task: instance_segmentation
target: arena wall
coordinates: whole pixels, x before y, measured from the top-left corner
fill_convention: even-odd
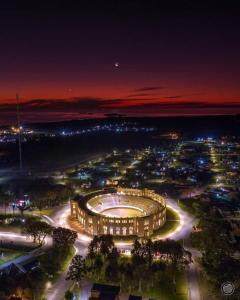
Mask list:
[[[117,187],[112,194],[123,195],[133,195],[139,197],[139,201],[141,201],[141,197],[148,198],[158,203],[158,210],[154,213],[146,214],[146,216],[138,217],[112,217],[103,215],[92,211],[87,207],[87,201],[93,197],[96,197],[96,193],[90,194],[78,201],[71,201],[71,216],[79,222],[85,232],[91,235],[95,235],[110,234],[116,236],[137,236],[141,237],[146,236],[150,236],[157,230],[165,224],[166,218],[166,203],[165,198],[155,193],[154,191],[146,189],[141,190],[137,189],[123,188]],[[101,195],[101,191],[97,191],[97,195]],[[102,193],[106,193],[105,189]]]

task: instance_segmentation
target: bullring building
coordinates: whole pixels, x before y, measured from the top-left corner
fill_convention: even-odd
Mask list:
[[[117,187],[117,188],[102,190],[91,193],[76,200],[71,201],[71,215],[72,219],[77,220],[85,232],[90,235],[95,235],[110,234],[116,236],[140,236],[138,237],[150,236],[165,224],[166,218],[166,203],[165,198],[148,189],[133,189]]]

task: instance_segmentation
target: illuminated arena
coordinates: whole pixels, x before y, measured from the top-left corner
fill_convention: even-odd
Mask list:
[[[94,192],[77,200],[71,201],[71,213],[72,219],[77,220],[85,232],[91,235],[95,235],[110,234],[116,236],[137,236],[141,237],[146,236],[150,236],[157,230],[165,224],[166,218],[166,203],[165,198],[148,189],[131,189],[118,187],[118,188],[111,189]]]

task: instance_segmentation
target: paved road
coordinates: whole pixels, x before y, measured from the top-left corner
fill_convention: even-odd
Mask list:
[[[193,226],[196,222],[196,220],[190,216],[178,206],[175,200],[168,198],[167,201],[168,205],[173,209],[180,215],[181,219],[181,223],[177,231],[172,234],[168,237],[178,240],[179,239],[184,239],[188,238],[191,232]],[[189,300],[200,300],[200,295],[198,283],[198,272],[195,261],[190,266],[188,273],[189,293]],[[57,226],[68,227],[67,220],[67,216],[69,215],[70,211],[68,206],[64,206],[56,212],[48,221],[55,224]],[[75,245],[78,253],[83,256],[85,256],[87,251],[87,246],[89,242],[89,238],[81,234],[79,234]],[[84,281],[81,291],[80,300],[87,300],[89,296],[90,290],[90,283]],[[66,290],[62,279],[61,277],[56,284],[54,288],[62,292],[62,296]],[[52,294],[51,298],[47,298],[47,300],[58,300],[57,295]],[[194,251],[194,249],[187,248],[190,252]],[[194,260],[194,254],[193,257]]]
[[[66,280],[67,271],[66,271],[61,274],[56,282],[50,287],[48,289],[45,295],[45,298],[48,300],[60,300],[64,298],[64,295],[67,290],[72,286],[73,282],[69,281]]]
[[[74,284],[70,281],[66,281],[66,278],[67,272],[66,270],[48,290],[47,289],[46,296],[46,300],[61,300],[63,297],[67,289],[68,289]],[[67,222],[67,218],[70,214],[70,210],[69,205],[65,205],[57,210],[51,217],[45,217],[45,220],[49,222],[51,224],[57,226],[65,227],[69,227]],[[87,252],[87,248],[89,241],[90,240],[79,234],[75,244],[76,253],[80,255],[85,256]],[[81,290],[81,294],[85,295],[87,297],[89,294],[89,285],[87,285]],[[86,299],[88,300],[88,298],[82,298],[85,300]]]
[[[20,256],[5,263],[0,266],[0,270],[2,270],[7,267],[13,263],[18,264],[28,260],[29,259],[33,257],[36,257],[44,253],[45,249],[51,244],[51,242],[48,238],[46,241],[46,243],[43,247],[35,249],[29,252],[28,254]],[[4,241],[11,241],[14,239],[15,244],[24,242],[25,244],[27,243],[31,243],[32,245],[32,242],[27,236],[15,233],[9,232],[0,232],[0,239],[4,239]]]
[[[33,257],[33,255],[29,253],[29,254],[18,257],[5,263],[0,266],[0,271],[4,270],[6,268],[12,264],[14,263],[15,264],[19,264],[24,262]],[[37,256],[37,254],[34,255]]]
[[[82,282],[81,287],[81,291],[79,300],[88,300],[91,292],[92,284],[91,282],[85,280],[85,281]]]
[[[199,277],[200,279],[199,267],[198,263],[199,259],[201,256],[201,252],[191,246],[191,243],[189,239],[188,239],[185,244],[184,247],[187,251],[191,252],[193,262],[189,265],[189,269],[187,271],[188,288],[189,298],[187,299],[192,300],[201,300],[201,294],[199,286]]]
[[[192,253],[193,262],[190,265],[188,270],[187,271],[188,286],[189,294],[189,300],[201,300],[201,296],[200,292],[198,278],[199,280],[199,272],[197,264],[197,259],[201,256],[200,252],[195,249],[190,246],[192,245],[184,245],[184,248]],[[178,206],[176,201],[174,199],[168,198],[167,201],[168,205],[173,209],[177,211],[181,218],[180,225],[177,231],[172,234],[170,238],[177,240],[184,240],[188,238],[192,230],[193,225],[197,224],[197,220],[184,211]]]
[[[199,288],[198,279],[196,269],[196,267],[194,263],[193,262],[190,266],[188,271],[187,272],[188,283],[189,297],[188,299],[191,300],[201,300]]]
[[[62,273],[55,283],[47,290],[45,296],[46,300],[61,300],[63,297],[67,289],[68,290],[73,284],[73,282],[69,281],[66,280],[67,273],[67,269],[66,271]],[[80,254],[84,256],[86,253],[87,246],[82,244],[81,241],[77,240],[75,246],[76,244],[76,249],[78,254]],[[81,294],[85,295],[85,296],[89,295],[89,286],[85,285],[83,289],[81,289]],[[88,300],[88,298],[82,298],[85,300],[85,299]]]
[[[169,235],[168,234],[168,238],[179,240],[188,238],[192,230],[193,225],[196,224],[197,220],[192,217],[186,212],[179,207],[175,199],[167,198],[166,201],[168,206],[172,209],[176,211],[180,217],[180,224],[176,231],[175,231]]]
[[[192,227],[197,221],[191,217],[178,206],[175,200],[171,199],[167,199],[168,205],[173,209],[177,211],[181,218],[181,223],[177,231],[172,234],[168,237],[178,240],[179,239],[186,239],[189,235],[192,229]],[[64,272],[53,285],[53,286],[48,289],[46,295],[46,300],[60,300],[64,295],[66,290],[70,287],[72,283],[65,280],[66,276],[66,272]],[[198,283],[198,272],[197,267],[195,262],[190,265],[188,272],[189,294],[189,300],[200,300],[200,295]],[[55,211],[55,212],[51,217],[43,216],[46,221],[52,225],[64,227],[69,227],[67,222],[67,218],[70,212],[69,205],[65,205]],[[75,244],[76,252],[84,257],[87,251],[87,247],[90,240],[89,237],[79,234],[77,240]],[[81,291],[80,300],[86,300],[88,299],[91,287],[91,284],[87,282],[83,282],[83,285]],[[18,239],[27,238],[18,235]],[[194,249],[186,248],[192,253]],[[18,234],[13,234],[16,236]]]

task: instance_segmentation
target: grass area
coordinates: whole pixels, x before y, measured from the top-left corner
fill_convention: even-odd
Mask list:
[[[20,227],[16,225],[15,226],[13,225],[4,224],[0,224],[0,232],[3,231],[8,231],[14,233],[20,234],[21,232],[21,227]]]
[[[174,293],[172,285],[167,282],[166,283],[163,279],[159,284],[160,285],[155,286],[147,291],[142,293],[140,293],[140,295],[157,300],[170,300],[168,299],[175,300],[187,300],[188,298],[188,292],[186,275],[184,271],[178,271],[176,274],[176,284],[175,291]]]
[[[80,299],[81,290],[75,283],[71,289],[70,289],[73,294],[75,297],[75,299]]]
[[[167,208],[166,215],[167,220],[172,220],[179,221],[180,219],[180,218],[177,212],[170,208]]]
[[[67,256],[62,263],[61,268],[59,273],[61,273],[67,271],[70,265],[72,259],[76,253],[76,251],[74,247],[71,247]],[[74,295],[76,298],[74,299],[79,299],[80,297],[80,288],[75,285],[77,284],[73,283],[69,289]],[[59,275],[60,274],[56,274],[55,278],[54,276],[54,281],[56,281]],[[61,299],[63,300],[66,298],[64,297]]]
[[[166,223],[158,230],[152,235],[153,240],[156,239],[161,239],[165,237],[176,230],[180,223],[180,219],[178,214],[170,208],[167,208],[166,217]],[[136,236],[129,237],[129,236],[123,237],[125,236],[118,237],[114,236],[114,242],[117,244],[122,242],[131,244],[136,238]]]
[[[70,264],[72,259],[74,256],[76,252],[76,251],[74,247],[71,247],[69,250],[67,257],[66,257],[62,263],[61,267],[61,271],[63,271],[63,272],[67,270]]]
[[[185,270],[179,270],[175,271],[175,280],[176,284],[174,286],[170,278],[172,278],[168,272],[172,272],[169,270],[162,275],[160,280],[155,278],[153,283],[153,287],[145,285],[144,277],[141,285],[143,290],[139,291],[138,290],[136,283],[132,285],[131,291],[125,285],[121,285],[121,293],[124,295],[128,295],[130,294],[156,300],[188,300],[188,286],[186,272]],[[107,281],[102,278],[98,280],[94,279],[93,281],[103,284],[118,285],[119,283]]]
[[[28,213],[25,212],[22,216],[20,213],[16,213],[0,214],[0,230],[7,230],[15,232],[20,232],[21,229],[24,225],[26,220],[39,220],[41,219],[37,216],[35,216],[31,213],[32,214]]]
[[[39,247],[40,247],[40,245],[32,243],[26,242],[21,243],[7,242],[1,242],[0,247],[2,249],[10,249],[15,251],[28,252],[29,252]]]
[[[187,279],[186,272],[178,272],[176,278],[176,291],[179,296],[181,296],[181,299],[188,299],[188,284]]]
[[[170,208],[167,208],[166,217],[166,223],[158,230],[154,233],[153,238],[153,239],[162,238],[163,238],[172,232],[173,232],[176,230],[180,223],[180,219],[178,214]]]
[[[40,217],[44,215],[48,216],[53,215],[51,214],[55,211],[53,210],[57,208],[54,207],[52,208],[47,208],[40,210],[42,211],[37,210],[33,210],[31,213],[32,215],[36,215]]]
[[[197,202],[192,199],[182,200],[183,199],[179,200],[178,204],[181,209],[185,211],[191,215],[194,215],[196,212],[195,208],[192,205]]]
[[[24,254],[24,252],[17,250],[10,249],[4,248],[0,248],[0,265],[1,265],[7,262],[20,256]]]
[[[49,289],[47,288],[46,290],[46,282],[50,283],[50,286],[54,285],[61,276],[65,277],[65,273],[64,273],[68,268],[71,261],[75,253],[75,249],[74,247],[68,248],[57,248],[51,247],[43,255],[39,257],[40,264],[44,274],[43,283],[43,288],[41,291],[41,297],[38,298],[45,299],[46,299],[46,293],[47,295]],[[61,299],[60,297],[59,300],[63,300],[64,299],[64,295],[63,294]]]

